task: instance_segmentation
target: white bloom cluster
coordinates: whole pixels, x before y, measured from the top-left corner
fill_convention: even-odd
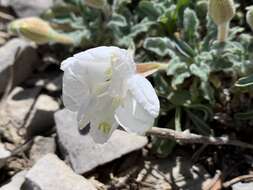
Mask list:
[[[90,133],[94,140],[99,143],[105,143],[112,133],[120,124],[126,131],[138,134],[144,134],[153,125],[154,119],[158,116],[160,107],[159,101],[155,91],[149,81],[142,76],[136,73],[136,65],[133,59],[126,50],[115,47],[97,47],[77,54],[63,61],[61,67],[64,72],[63,83],[63,100],[66,108],[77,113],[78,126],[82,128],[90,124]]]

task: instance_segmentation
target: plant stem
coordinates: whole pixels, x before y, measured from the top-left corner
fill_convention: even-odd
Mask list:
[[[253,145],[236,140],[231,140],[227,137],[212,137],[195,134],[191,133],[188,131],[183,131],[183,132],[165,128],[152,127],[146,134],[150,136],[151,135],[156,136],[161,138],[174,140],[182,143],[189,144],[197,144],[216,145],[227,145],[240,147],[245,148],[253,149]]]
[[[228,22],[218,25],[218,37],[217,37],[219,42],[223,42],[227,39],[229,31],[229,28],[230,22]]]

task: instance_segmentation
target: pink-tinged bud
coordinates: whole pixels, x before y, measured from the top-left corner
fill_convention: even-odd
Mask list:
[[[149,76],[150,75],[151,75],[159,70],[164,70],[166,69],[168,65],[166,64],[159,63],[155,62],[151,62],[147,63],[144,63],[136,64],[137,72],[138,73],[145,77]]]
[[[27,17],[29,18],[24,18],[15,20],[10,23],[8,27],[10,32],[16,35],[18,35],[30,40],[34,41],[35,43],[42,44],[50,42],[55,42],[65,44],[72,44],[74,43],[73,39],[68,36],[64,34],[62,34],[54,30],[50,25],[50,24],[43,20],[39,18],[35,17]]]

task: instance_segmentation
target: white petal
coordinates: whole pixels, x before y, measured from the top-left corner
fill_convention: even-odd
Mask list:
[[[108,71],[111,67],[111,49],[105,49],[104,47],[100,47],[98,48],[94,48],[74,55],[74,57],[77,61],[77,62],[74,69],[73,67],[73,72],[78,73],[82,76],[86,76],[87,79],[90,83],[92,87],[98,83],[105,82],[108,78],[107,73]]]
[[[94,108],[91,106],[95,106],[94,103],[95,105],[96,98],[94,97],[89,96],[84,102],[83,100],[83,104],[80,107],[77,113],[77,116],[78,126],[81,130],[82,129],[88,125],[90,121],[90,117],[91,115]],[[93,109],[91,109],[92,107]]]
[[[132,58],[128,53],[127,50],[122,49],[115,47],[96,47],[98,48],[93,48],[80,53],[74,55],[73,57],[69,58],[62,62],[61,69],[65,71],[67,67],[70,68],[76,77],[82,81],[86,81],[90,88],[91,92],[96,91],[96,86],[101,83],[103,83],[111,78],[110,74],[112,71],[114,76],[113,78],[119,81],[126,76],[131,75],[135,72],[135,64]]]
[[[85,102],[88,97],[89,97],[89,88],[86,82],[84,81],[82,81],[75,76],[69,67],[67,68],[65,68],[65,70],[63,78],[63,100],[65,107],[71,110],[72,111],[77,111],[80,107],[84,100]]]
[[[77,115],[79,127],[83,128],[84,127],[90,122],[90,134],[93,138],[95,142],[102,143],[106,142],[106,140],[110,137],[112,133],[117,127],[117,125],[114,116],[115,109],[113,106],[113,99],[109,96],[104,95],[106,96],[98,97],[93,97],[89,100],[87,104],[83,104],[78,112],[78,117]]]
[[[116,120],[126,131],[142,135],[149,129],[153,126],[154,121],[154,117],[147,112],[143,107],[143,106],[138,103],[130,93],[128,93],[127,97],[124,99],[123,106],[121,106],[116,110],[116,114],[115,116]]]
[[[111,128],[109,132],[107,133],[102,132],[97,126],[99,124],[95,123],[91,123],[90,128],[89,134],[90,134],[94,141],[94,142],[102,144],[107,142],[109,138],[110,138],[112,134],[118,126],[119,125],[115,122],[116,123],[111,123]]]
[[[147,79],[140,75],[136,74],[129,78],[127,82],[127,86],[129,90],[138,103],[150,114],[154,117],[156,117],[159,115],[160,105],[159,100],[155,91],[151,84]]]

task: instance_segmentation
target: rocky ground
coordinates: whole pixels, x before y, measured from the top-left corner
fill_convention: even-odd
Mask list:
[[[103,145],[95,144],[87,132],[78,130],[74,114],[64,109],[61,100],[61,94],[62,74],[58,67],[62,56],[57,57],[53,52],[52,48],[46,45],[39,47],[23,39],[10,37],[7,32],[0,32],[0,40],[1,44],[0,51],[0,93],[2,94],[0,106],[0,190],[68,190],[119,189],[155,189],[159,190],[180,189],[199,190],[197,189],[211,190],[221,189],[221,181],[227,179],[217,167],[215,163],[226,162],[226,157],[231,155],[224,152],[223,156],[218,155],[224,150],[220,148],[208,148],[209,151],[216,150],[207,156],[201,156],[206,147],[178,147],[174,153],[166,158],[159,158],[151,153],[149,138],[128,134],[120,130],[115,132],[109,142]],[[6,24],[15,17],[37,16],[52,5],[53,0],[0,0],[0,27],[2,31],[6,31]],[[243,170],[245,165],[252,167],[253,159],[252,155],[247,153],[243,156],[243,163],[235,162],[225,165],[232,168],[225,168],[229,177],[238,166]],[[248,190],[253,189],[253,183],[231,183],[224,185],[234,190]],[[240,155],[241,151],[234,153]]]

